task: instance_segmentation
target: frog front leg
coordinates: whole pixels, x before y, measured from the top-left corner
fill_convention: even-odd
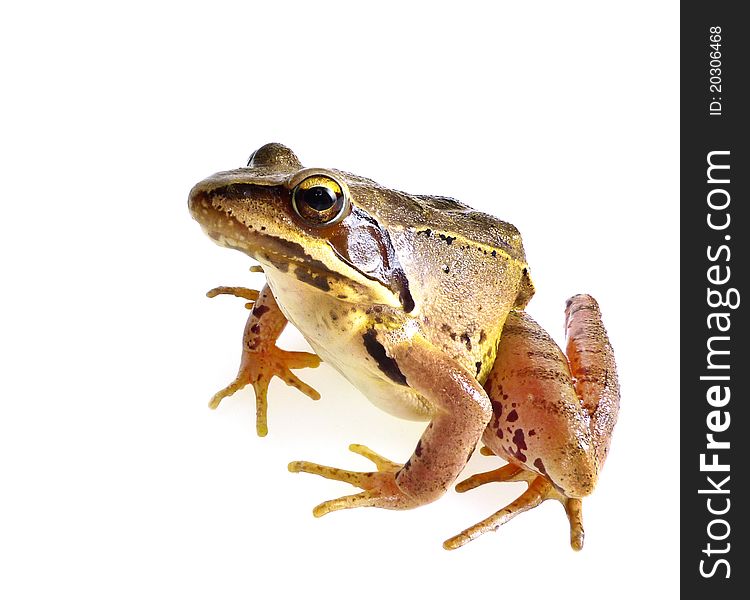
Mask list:
[[[384,344],[389,359],[393,361],[393,368],[403,376],[404,382],[433,407],[431,421],[421,437],[411,457],[402,465],[388,460],[361,446],[352,446],[352,450],[371,459],[379,469],[374,472],[356,472],[300,461],[290,463],[289,470],[293,472],[305,472],[349,483],[364,490],[360,493],[325,502],[314,508],[314,516],[321,516],[335,510],[365,506],[372,506],[391,509],[410,509],[436,500],[452,485],[474,450],[492,414],[488,396],[472,375],[452,359],[418,336],[407,343]]]
[[[314,400],[320,399],[318,392],[297,378],[290,370],[308,367],[317,367],[320,363],[320,357],[310,353],[285,351],[276,346],[276,342],[287,322],[276,301],[268,285],[259,292],[245,288],[229,287],[216,288],[208,292],[209,298],[222,294],[228,294],[243,298],[249,301],[246,306],[252,309],[246,323],[243,335],[242,354],[240,366],[237,376],[229,385],[215,394],[209,404],[209,408],[216,409],[223,398],[230,396],[251,383],[256,397],[256,432],[261,437],[267,435],[267,392],[270,381],[274,376],[281,378],[286,384],[295,387]]]
[[[496,360],[485,386],[492,401],[493,417],[482,439],[492,452],[510,463],[492,472],[478,474],[459,484],[456,489],[462,492],[492,481],[524,481],[530,486],[519,498],[496,513],[445,542],[446,549],[454,549],[549,499],[555,499],[563,503],[570,522],[571,546],[579,551],[584,543],[580,499],[592,492],[608,451],[619,406],[619,389],[613,351],[602,322],[598,304],[590,295],[578,295],[568,301],[566,309],[567,357],[544,330],[525,313],[516,311],[510,313],[503,330]]]

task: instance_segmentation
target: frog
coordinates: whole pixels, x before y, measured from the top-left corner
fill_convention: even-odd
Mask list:
[[[565,352],[525,310],[535,292],[520,233],[515,226],[449,197],[411,194],[386,187],[364,177],[333,168],[305,168],[290,147],[270,142],[252,153],[245,167],[216,173],[193,186],[188,199],[190,213],[215,244],[242,252],[258,263],[250,269],[264,273],[266,281],[261,291],[231,285],[212,289],[207,296],[228,294],[243,298],[250,312],[243,332],[240,365],[236,378],[212,397],[210,408],[249,384],[255,392],[257,435],[268,434],[268,384],[274,376],[316,401],[321,395],[292,372],[328,363],[376,406],[396,417],[428,423],[408,459],[395,463],[362,444],[351,444],[350,450],[374,463],[371,471],[354,471],[301,460],[289,462],[288,469],[346,483],[360,491],[317,504],[312,513],[316,518],[338,510],[367,506],[406,511],[435,501],[452,488],[481,441],[481,453],[506,461],[495,470],[476,474],[454,486],[461,493],[490,482],[526,482],[527,488],[516,500],[444,542],[444,548],[454,550],[550,499],[562,503],[569,521],[571,548],[583,548],[582,499],[592,493],[607,455],[618,413],[620,395],[615,358],[597,301],[586,293],[570,297],[565,307]],[[279,348],[276,340],[289,322],[300,332],[314,352],[290,351]]]

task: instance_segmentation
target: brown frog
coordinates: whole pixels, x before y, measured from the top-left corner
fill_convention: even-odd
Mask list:
[[[349,483],[363,491],[319,504],[314,510],[315,517],[339,509],[369,506],[407,510],[436,500],[454,483],[481,439],[484,453],[497,455],[509,463],[497,470],[473,476],[456,487],[461,492],[490,481],[526,481],[529,488],[511,504],[444,543],[446,549],[456,548],[550,498],[562,502],[570,520],[572,548],[582,548],[581,498],[592,492],[608,451],[620,402],[615,360],[595,299],[578,294],[566,302],[566,353],[523,311],[534,292],[519,232],[514,226],[446,197],[412,195],[383,187],[370,180],[338,170],[303,168],[295,154],[282,144],[267,144],[254,152],[245,168],[218,173],[195,185],[189,196],[189,211],[215,243],[244,252],[261,264],[268,283],[260,292],[243,288],[215,288],[208,296],[229,293],[245,298],[252,311],[245,326],[241,364],[236,379],[213,397],[210,407],[250,383],[255,390],[258,435],[267,435],[267,386],[274,375],[316,400],[319,394],[291,372],[326,361],[379,407],[398,417],[430,421],[411,455],[403,465],[384,458],[364,446],[352,445],[349,449],[370,459],[378,470],[361,473],[300,461],[290,463],[290,471],[311,473]],[[277,349],[275,342],[288,321],[297,327],[317,354]]]

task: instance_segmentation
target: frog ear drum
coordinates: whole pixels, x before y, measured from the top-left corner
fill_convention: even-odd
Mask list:
[[[338,223],[349,213],[350,204],[346,188],[329,176],[322,174],[311,174],[295,184],[292,190],[292,206],[295,212],[306,224],[317,227],[328,226]]]

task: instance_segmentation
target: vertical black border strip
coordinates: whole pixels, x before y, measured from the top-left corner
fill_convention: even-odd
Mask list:
[[[750,68],[750,22],[740,16],[745,2],[707,1],[682,3],[680,16],[681,72],[681,170],[680,174],[681,276],[680,404],[681,418],[681,593],[700,598],[730,599],[750,597],[750,539],[747,532],[748,480],[750,425],[747,418],[749,399],[747,384],[750,372],[745,346],[748,342],[747,309],[750,304],[750,291],[745,284],[750,264],[747,248],[750,222],[745,205],[750,201],[748,149],[750,140],[747,118],[750,102],[747,91]],[[710,434],[717,443],[730,443],[730,448],[707,448]],[[720,26],[720,49],[711,45],[715,28]],[[714,169],[709,173],[708,155],[714,164],[729,165],[729,169]],[[710,349],[729,353],[714,353],[709,361]],[[709,306],[724,301],[728,306]]]

